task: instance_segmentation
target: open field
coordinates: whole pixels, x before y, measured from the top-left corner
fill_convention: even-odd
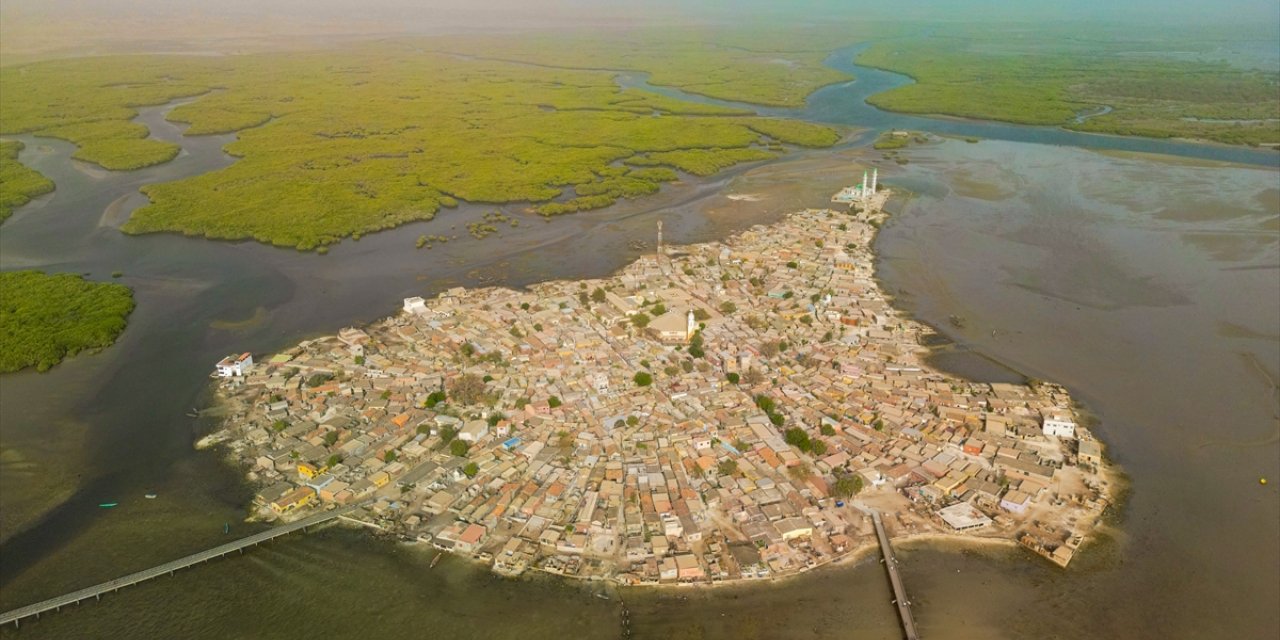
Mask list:
[[[501,61],[516,45],[538,49],[549,44],[531,36],[492,42],[488,56],[442,52],[484,40],[400,39],[331,50],[218,57],[136,56],[53,61],[0,69],[0,120],[7,131],[60,137],[80,145],[76,157],[112,168],[134,168],[169,160],[178,150],[173,144],[146,138],[146,128],[130,121],[137,106],[161,104],[180,97],[200,96],[172,110],[170,120],[189,124],[188,135],[239,132],[226,151],[240,159],[227,169],[142,189],[152,203],[136,211],[123,229],[130,233],[169,231],[220,239],[246,239],[309,250],[365,233],[433,217],[439,208],[463,201],[500,203],[529,202],[544,216],[595,208],[658,191],[660,183],[679,178],[670,168],[704,176],[734,164],[770,158],[789,146],[828,147],[841,137],[832,129],[802,122],[754,117],[736,109],[685,102],[639,90],[618,90],[611,71],[559,68]],[[682,83],[693,76],[693,67],[721,68],[716,92],[735,99],[782,102],[792,90],[801,96],[834,78],[815,52],[761,55],[730,48],[682,49],[632,60],[636,43],[611,44],[601,40],[581,43],[567,64],[610,63],[618,56]]]
[[[953,29],[944,35],[900,39],[873,45],[858,58],[858,63],[910,75],[917,82],[871,97],[868,102],[887,110],[911,113],[948,115],[1038,125],[1056,125],[1083,131],[1154,137],[1183,137],[1235,144],[1280,144],[1280,105],[1277,101],[1280,70],[1232,64],[1225,60],[1174,55],[1201,46],[1190,42],[1135,42],[1117,34],[1103,34],[1088,42],[1062,34],[982,32]]]
[[[40,173],[25,166],[17,160],[19,151],[25,146],[20,141],[0,140],[0,223],[4,222],[16,208],[28,202],[31,198],[54,191],[54,183]]]
[[[118,284],[90,282],[75,274],[47,274],[37,271],[0,272],[0,372],[10,372],[33,366],[43,372],[64,359],[86,349],[99,349],[111,345],[126,326],[126,318],[135,306],[129,288]]]

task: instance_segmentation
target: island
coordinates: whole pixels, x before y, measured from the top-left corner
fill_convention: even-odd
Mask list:
[[[85,350],[95,351],[111,345],[126,326],[126,319],[135,306],[131,289],[123,285],[91,282],[76,274],[49,274],[39,271],[9,271],[0,274],[0,373],[17,371],[32,366],[43,372],[67,358]]]
[[[854,187],[851,208],[802,210],[717,243],[665,247],[658,224],[656,249],[605,280],[547,282],[527,288],[450,289],[431,299],[407,298],[400,313],[368,326],[310,340],[255,364],[250,354],[234,354],[219,364],[219,395],[227,414],[223,428],[201,440],[201,447],[219,442],[256,483],[255,518],[290,520],[339,505],[359,505],[349,516],[397,537],[477,559],[504,576],[533,571],[625,584],[701,584],[788,576],[861,555],[877,545],[871,514],[878,514],[894,538],[927,537],[1024,546],[1065,567],[1115,498],[1117,475],[1065,389],[1052,383],[992,384],[967,381],[929,368],[921,339],[931,330],[896,311],[875,280],[871,242],[883,219],[887,188]]]

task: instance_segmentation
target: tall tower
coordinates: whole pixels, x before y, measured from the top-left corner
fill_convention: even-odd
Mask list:
[[[691,340],[696,330],[696,321],[695,314],[692,308],[687,311],[686,336],[686,340]]]
[[[868,181],[868,174],[864,169],[864,174],[862,180],[860,192],[859,192],[862,197],[865,197],[867,193]]]
[[[874,168],[872,174],[870,192],[873,196],[877,190],[878,172],[878,168]]]
[[[663,248],[663,224],[661,218],[657,222],[657,238],[656,253],[660,256],[662,252]]]

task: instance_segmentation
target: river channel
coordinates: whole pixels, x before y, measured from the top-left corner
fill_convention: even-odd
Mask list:
[[[0,232],[0,267],[88,273],[97,281],[120,269],[139,303],[120,342],[98,355],[76,357],[43,374],[8,374],[0,385],[0,608],[5,610],[197,551],[253,529],[241,521],[250,492],[237,470],[191,444],[210,424],[185,414],[206,404],[210,365],[231,350],[265,353],[394,312],[402,297],[491,282],[519,286],[546,279],[604,276],[635,258],[634,240],[650,241],[658,218],[671,242],[708,241],[803,206],[823,206],[833,188],[852,181],[850,164],[880,158],[862,145],[881,129],[903,128],[985,140],[937,142],[904,152],[908,166],[881,161],[884,182],[913,192],[878,239],[881,278],[903,307],[946,332],[963,347],[1023,374],[1065,383],[1100,419],[1099,433],[1133,485],[1115,524],[1065,572],[1016,550],[982,551],[908,546],[900,556],[924,635],[929,638],[1116,637],[1275,637],[1279,630],[1280,440],[1275,381],[1280,373],[1280,202],[1276,153],[1222,146],[1092,135],[1051,128],[901,116],[868,107],[865,97],[909,80],[852,64],[849,48],[828,61],[858,79],[816,91],[803,109],[757,111],[869,128],[843,149],[795,154],[773,163],[679,184],[650,199],[544,222],[530,215],[500,237],[471,240],[464,227],[495,207],[464,206],[434,219],[339,244],[327,256],[169,235],[127,236],[115,229],[142,200],[137,186],[218,169],[233,161],[219,150],[231,136],[188,138],[163,117],[169,107],[143,109],[139,120],[185,149],[175,162],[135,172],[112,174],[70,159],[70,144],[29,137],[21,159],[57,182],[58,190],[19,210]],[[547,580],[506,581],[452,558],[430,570],[428,553],[334,528],[144,584],[1,634],[34,637],[351,637],[618,638],[625,597],[632,638],[895,638],[900,634],[880,567],[873,561],[812,573],[780,584],[708,590],[596,592],[601,588]],[[413,248],[419,234],[462,236],[429,251]],[[952,313],[967,317],[963,331],[946,326]],[[642,76],[622,75],[619,84],[646,87]],[[758,193],[756,202],[726,199],[728,193]],[[705,101],[667,88],[653,91]]]

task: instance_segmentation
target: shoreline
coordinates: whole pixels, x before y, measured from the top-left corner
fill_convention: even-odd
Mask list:
[[[841,369],[845,381],[884,376],[950,396],[933,382],[951,379],[976,394],[998,388],[1003,400],[1070,414],[1069,400],[1059,386],[1045,384],[1039,390],[966,381],[935,371],[922,362],[924,326],[893,308],[870,268],[886,193],[877,194],[871,211],[848,216],[827,209],[796,212],[771,225],[754,227],[724,241],[685,246],[640,259],[601,280],[545,282],[523,292],[503,288],[453,289],[431,302],[406,299],[406,312],[362,329],[344,329],[337,338],[317,338],[271,358],[264,372],[232,378],[219,392],[232,410],[222,429],[209,437],[228,439],[229,453],[259,486],[276,483],[258,494],[259,513],[281,518],[308,511],[311,502],[343,504],[356,499],[377,500],[363,523],[489,564],[496,574],[518,575],[526,570],[623,585],[721,585],[780,580],[820,568],[858,561],[878,548],[863,516],[830,495],[837,481],[869,487],[864,495],[899,521],[893,540],[1012,545],[1031,535],[1038,553],[1069,545],[1066,559],[1090,532],[1111,496],[1107,472],[1099,486],[1085,467],[1074,467],[1071,451],[1035,432],[1034,411],[1016,410],[1010,432],[1027,445],[1005,437],[1004,417],[996,418],[1000,440],[973,429],[981,420],[965,410],[934,406],[941,440],[910,427],[906,417],[895,418],[894,437],[882,433],[880,411],[807,423],[828,401],[804,386],[773,385],[789,402],[807,397],[813,405],[782,408],[759,392],[768,390],[754,364],[795,380],[795,365],[769,349],[752,347],[734,357],[708,354],[696,365],[682,350],[703,352],[701,335],[708,334],[706,351],[726,346],[719,338],[740,330],[735,305],[712,305],[692,266],[715,263],[728,283],[736,250],[763,262],[792,256],[796,241],[773,244],[763,236],[802,234],[825,222],[825,231],[855,238],[841,249],[824,248],[818,233],[816,267],[804,269],[863,290],[862,297],[833,304],[831,292],[803,307],[775,291],[765,296],[756,276],[741,298],[718,294],[759,310],[781,308],[801,350],[799,371],[826,380],[812,362],[815,356]],[[553,373],[549,391],[527,383],[533,363],[509,371],[504,353],[528,362],[531,346],[554,338],[539,322],[531,328],[492,306],[559,300],[559,312],[530,311],[577,332],[552,341],[576,343],[576,358],[602,362],[579,373]],[[723,402],[749,371],[756,408],[732,401],[746,420],[697,427],[705,412],[681,413],[677,401],[691,394]],[[586,376],[599,395],[616,399],[620,406],[643,400],[649,411],[629,411],[594,428],[582,407],[559,408],[593,400],[571,386],[562,400],[549,392]],[[517,415],[482,408],[506,406],[515,393],[497,392],[436,411],[431,408],[460,392],[460,380],[490,370],[482,385],[520,383]],[[1066,523],[1065,510],[1088,522],[1028,530],[996,503],[1009,485],[1027,491],[1010,493],[1049,522]],[[1079,507],[1036,503],[1034,496],[1050,493],[1046,479],[1060,472],[1089,489],[1075,498]],[[643,357],[673,357],[658,384],[622,382],[619,369],[651,369]],[[454,317],[478,313],[509,329],[522,351],[505,351],[495,333]],[[623,281],[659,295],[633,303],[607,292],[588,300],[591,284],[618,288]],[[826,306],[861,302],[881,311],[842,322]],[[885,359],[870,375],[831,354],[846,351]],[[630,326],[631,315],[664,310],[666,302],[684,309],[663,314],[660,326]],[[365,427],[334,415],[369,404],[364,387],[374,390],[388,386],[363,413]],[[401,365],[396,353],[438,358],[436,366]],[[949,526],[993,527],[994,535],[975,536],[946,531]],[[264,453],[272,442],[294,442],[287,455]],[[635,281],[645,276],[678,287],[650,288]],[[433,336],[427,354],[414,344],[424,330]],[[656,412],[672,421],[667,427],[645,424]],[[926,455],[923,465],[901,463],[902,455]],[[768,422],[790,426],[787,444]],[[413,375],[419,392],[395,391]],[[441,323],[464,328],[461,343]],[[851,328],[852,336],[833,341],[834,330]],[[812,325],[830,329],[817,344]],[[709,511],[723,499],[738,507]],[[642,473],[644,460],[664,471]],[[766,334],[793,337],[787,331],[766,329]],[[715,381],[727,372],[731,385]],[[571,307],[575,291],[583,304]],[[993,431],[990,413],[984,431]]]

